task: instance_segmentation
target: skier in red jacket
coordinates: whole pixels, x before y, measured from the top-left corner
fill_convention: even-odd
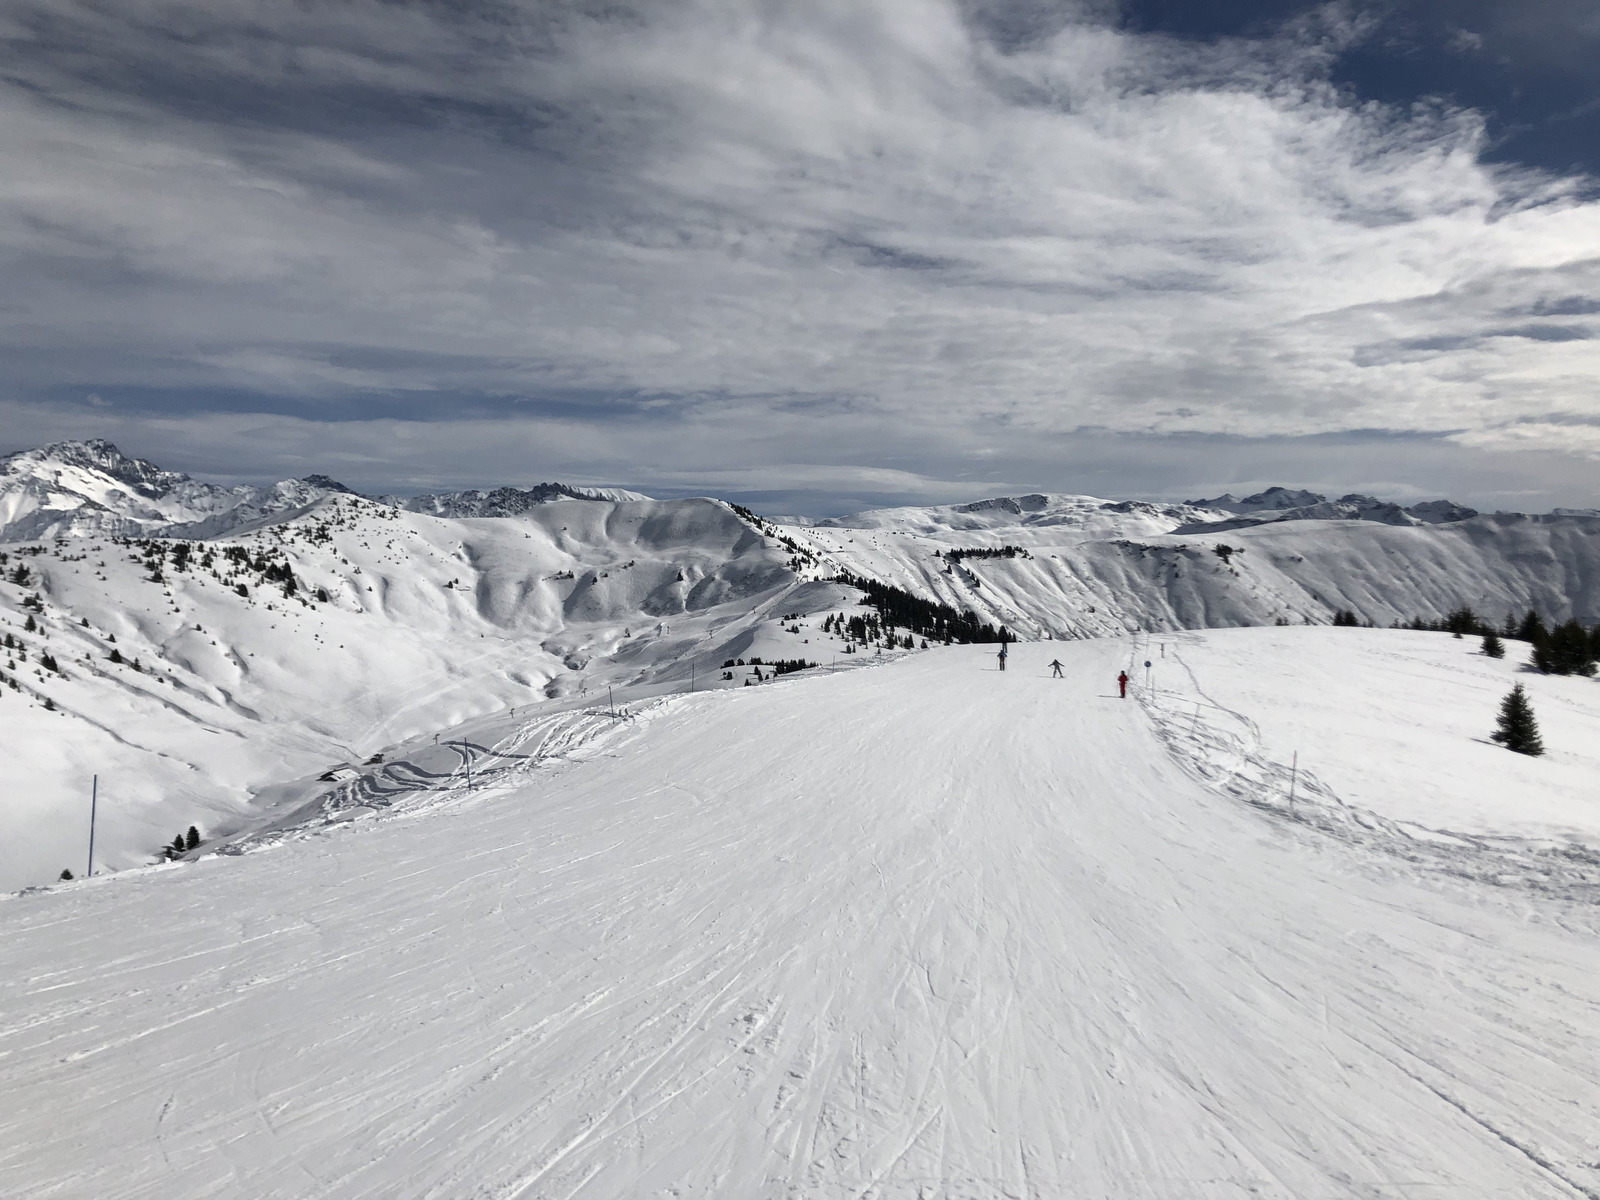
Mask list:
[[[1119,673],[1117,680],[1119,687],[1119,693],[1120,697],[1125,698],[1129,677],[1125,671]]]

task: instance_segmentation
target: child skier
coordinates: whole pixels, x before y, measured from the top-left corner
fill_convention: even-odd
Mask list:
[[[1062,664],[1057,660],[1051,660],[1053,661],[1049,664],[1053,672],[1053,678],[1059,678],[1063,677]]]
[[[1119,687],[1119,693],[1120,697],[1125,698],[1129,677],[1124,670],[1118,674],[1117,680]]]

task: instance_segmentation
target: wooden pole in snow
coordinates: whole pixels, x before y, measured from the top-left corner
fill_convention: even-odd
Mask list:
[[[93,870],[93,858],[97,809],[97,792],[98,778],[97,774],[93,776],[91,807],[91,827],[89,841],[88,861],[86,873],[86,877],[91,877]]]

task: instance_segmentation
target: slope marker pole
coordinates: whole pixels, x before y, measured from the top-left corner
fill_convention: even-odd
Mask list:
[[[93,777],[91,807],[91,825],[89,841],[88,860],[86,877],[92,877],[93,867],[93,858],[97,804],[98,777],[96,773]]]

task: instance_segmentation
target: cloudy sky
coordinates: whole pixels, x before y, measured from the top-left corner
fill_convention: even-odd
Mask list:
[[[1276,483],[1528,509],[1600,504],[1600,7],[1591,0],[1407,0],[1310,6],[1281,0],[467,0],[13,0],[0,11],[0,331],[0,452],[91,434],[208,479],[256,481],[322,470],[361,488],[408,490],[559,480],[623,484],[662,495],[714,492],[774,511],[835,512],[891,502],[951,501],[1023,488],[1176,498]]]

